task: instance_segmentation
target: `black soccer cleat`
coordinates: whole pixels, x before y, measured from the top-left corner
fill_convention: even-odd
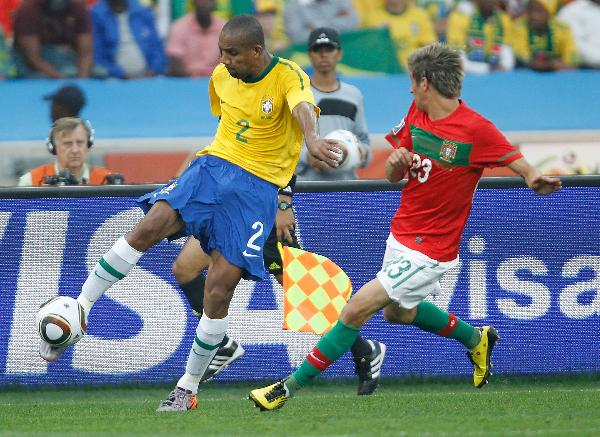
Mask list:
[[[206,383],[210,381],[219,373],[234,361],[243,355],[245,351],[241,345],[230,337],[227,344],[219,348],[210,363],[201,379],[201,383]]]
[[[369,356],[354,358],[355,368],[355,372],[358,376],[359,382],[357,393],[359,395],[370,395],[376,390],[381,376],[381,367],[385,356],[386,348],[385,344],[382,343],[375,340],[366,340],[371,345],[372,351]]]

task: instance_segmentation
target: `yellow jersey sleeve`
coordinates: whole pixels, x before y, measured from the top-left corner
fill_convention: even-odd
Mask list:
[[[304,135],[292,114],[293,108],[303,100],[315,106],[308,76],[296,64],[291,61],[274,56],[272,62],[258,78],[248,81],[233,78],[222,64],[215,69],[209,83],[209,91],[211,111],[220,118],[217,132],[211,145],[200,151],[198,155],[210,154],[219,157],[239,166],[251,173],[280,187],[284,187],[290,179],[297,164]]]
[[[216,93],[213,82],[213,77],[212,74],[209,83],[209,95],[210,109],[212,113],[215,117],[221,117],[220,100]]]
[[[288,74],[284,75],[281,85],[285,94],[289,110],[292,112],[296,105],[302,102],[307,102],[312,104],[316,108],[317,114],[319,113],[314,101],[314,97],[310,87],[310,80],[307,74],[297,66],[295,66],[289,61],[280,59],[279,63],[289,68],[295,74]]]

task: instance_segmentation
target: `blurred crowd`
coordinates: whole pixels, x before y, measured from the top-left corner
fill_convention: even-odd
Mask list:
[[[264,27],[268,49],[276,54],[295,44],[304,44],[312,30],[325,25],[337,29],[342,35],[376,29],[387,29],[399,66],[405,67],[409,53],[438,39],[463,50],[467,72],[482,73],[499,70],[506,71],[518,67],[546,71],[580,68],[600,68],[600,0],[0,0],[0,78],[55,78],[84,77],[128,79],[161,75],[194,77],[209,75],[219,61],[218,35],[228,17],[242,13],[254,13]]]

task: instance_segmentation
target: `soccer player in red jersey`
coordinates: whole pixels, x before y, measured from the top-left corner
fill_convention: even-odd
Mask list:
[[[561,180],[541,175],[500,132],[492,123],[466,105],[460,98],[464,72],[460,54],[446,45],[435,43],[415,51],[408,60],[413,100],[406,117],[385,137],[395,149],[386,161],[386,176],[390,182],[397,182],[408,175],[408,181],[403,190],[401,203],[392,221],[382,267],[375,277],[357,292],[343,309],[338,322],[318,343],[298,369],[282,381],[250,392],[250,399],[263,410],[273,410],[281,407],[292,394],[324,370],[349,349],[361,327],[377,312],[383,308],[385,319],[392,323],[412,324],[428,332],[455,339],[465,346],[474,368],[473,382],[478,389],[487,382],[491,365],[491,353],[499,334],[490,326],[477,328],[423,299],[440,291],[439,281],[443,274],[457,264],[460,240],[471,208],[474,191],[485,167],[507,166],[523,178],[528,186],[538,194],[549,194],[561,188]]]

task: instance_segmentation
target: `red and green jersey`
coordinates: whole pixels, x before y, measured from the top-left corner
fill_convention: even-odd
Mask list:
[[[457,257],[461,236],[471,208],[474,191],[485,167],[505,166],[523,156],[492,123],[460,101],[459,107],[448,117],[433,121],[413,103],[406,116],[385,138],[396,148],[403,147],[414,153],[407,184],[403,189],[401,203],[391,223],[391,232],[400,243],[439,261],[451,261]]]

